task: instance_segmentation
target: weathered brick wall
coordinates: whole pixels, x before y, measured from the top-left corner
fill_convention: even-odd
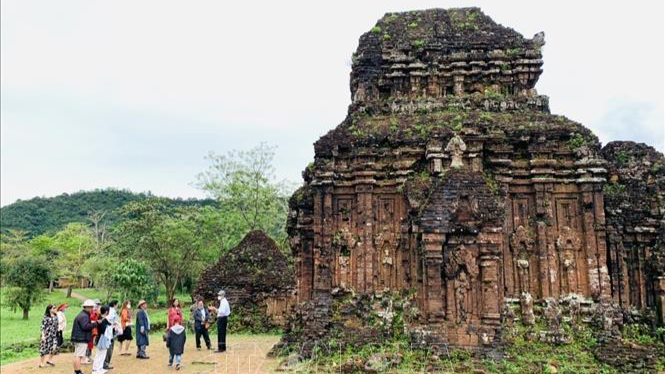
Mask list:
[[[664,252],[665,226],[665,157],[654,149],[644,144],[617,141],[607,144],[603,149],[603,156],[608,160],[609,182],[605,188],[605,207],[607,218],[607,225],[613,300],[625,307],[652,308],[657,310],[661,324],[665,319],[665,256]]]
[[[294,288],[295,284],[295,275],[289,266],[287,258],[280,251],[276,243],[262,231],[252,231],[246,235],[238,245],[222,255],[217,263],[209,267],[202,272],[192,296],[195,300],[201,298],[207,303],[217,299],[218,290],[224,290],[234,312],[241,318],[257,317],[262,324],[284,325],[295,304]],[[256,323],[248,320],[248,324]],[[246,326],[252,328],[259,326]]]

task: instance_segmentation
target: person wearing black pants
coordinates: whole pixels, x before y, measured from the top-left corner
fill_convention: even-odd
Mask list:
[[[217,312],[217,316],[218,348],[216,352],[220,353],[226,351],[226,330],[227,326],[228,318],[231,312],[229,304],[225,297],[225,291],[221,290],[218,294],[219,306]]]
[[[194,320],[194,325],[196,341],[196,348],[201,350],[201,337],[203,336],[207,349],[210,350],[211,348],[211,344],[208,331],[209,325],[209,319],[210,315],[209,311],[205,308],[203,300],[199,300],[193,312]]]
[[[103,368],[105,370],[110,370],[114,368],[111,365],[111,361],[113,353],[114,344],[115,338],[115,331],[120,328],[120,320],[116,309],[118,304],[118,300],[112,300],[109,304],[109,314],[108,318],[111,323],[112,327],[114,330],[114,334],[112,339],[111,339],[109,348],[108,348]]]

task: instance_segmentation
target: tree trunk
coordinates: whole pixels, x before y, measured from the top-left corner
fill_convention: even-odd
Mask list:
[[[22,319],[24,320],[28,320],[29,318],[29,308],[22,308],[23,312],[23,316]]]
[[[52,293],[54,288],[54,282],[55,281],[51,280],[49,282],[49,293]]]
[[[173,281],[166,283],[167,301],[168,306],[170,306],[173,301],[175,297],[175,291],[177,283],[177,281],[173,282]]]
[[[72,295],[73,287],[72,285],[71,285],[70,284],[67,288],[67,293],[66,297],[69,298],[73,297],[70,295]]]

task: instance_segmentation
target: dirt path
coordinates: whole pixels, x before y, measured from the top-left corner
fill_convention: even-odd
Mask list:
[[[87,298],[77,293],[72,291],[71,296],[71,297],[76,299],[82,302],[84,302]],[[66,294],[67,293],[67,289],[65,288],[63,289],[58,289],[62,292]]]
[[[273,373],[279,361],[265,357],[268,351],[279,340],[279,336],[257,335],[229,335],[228,340],[229,347],[226,353],[216,354],[206,350],[196,351],[193,333],[188,332],[186,349],[183,358],[183,366],[177,373],[190,374],[262,374]],[[119,350],[116,342],[112,363],[114,369],[107,374],[135,374],[176,373],[174,369],[168,367],[168,351],[159,339],[151,336],[151,344],[148,348],[149,360],[139,360],[132,356],[118,356]],[[39,358],[32,359],[2,366],[0,370],[2,374],[69,374],[73,373],[71,361],[73,357],[71,353],[58,355],[54,359],[55,367],[42,369],[38,368]],[[90,365],[82,367],[85,374],[90,374],[92,370]],[[132,345],[133,352],[137,349]]]

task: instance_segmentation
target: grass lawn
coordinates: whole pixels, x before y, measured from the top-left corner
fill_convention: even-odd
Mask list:
[[[37,348],[27,348],[22,350],[16,351],[7,348],[13,344],[22,343],[38,343],[40,336],[40,327],[43,314],[47,305],[52,304],[58,305],[62,303],[66,303],[71,306],[65,313],[70,324],[80,309],[81,302],[75,299],[67,299],[64,293],[57,290],[46,296],[45,300],[34,306],[30,311],[28,320],[22,320],[22,311],[18,309],[14,311],[7,306],[5,302],[5,291],[3,287],[0,291],[0,362],[1,365],[27,358],[33,357],[39,354]],[[70,334],[70,330],[64,332],[67,339]]]

